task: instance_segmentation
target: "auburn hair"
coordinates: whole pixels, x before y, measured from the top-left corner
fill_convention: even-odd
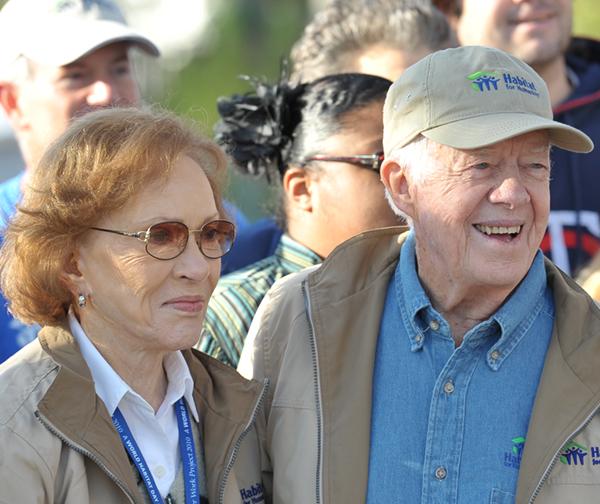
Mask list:
[[[64,274],[83,235],[106,215],[122,207],[148,185],[167,179],[177,159],[184,154],[194,160],[207,175],[220,215],[226,217],[221,198],[221,190],[226,170],[225,156],[219,147],[199,133],[193,125],[167,111],[155,109],[114,108],[91,112],[73,121],[69,128],[50,146],[26,183],[23,199],[5,233],[0,255],[0,285],[7,300],[9,311],[23,322],[50,326],[64,320],[74,298],[66,283]]]

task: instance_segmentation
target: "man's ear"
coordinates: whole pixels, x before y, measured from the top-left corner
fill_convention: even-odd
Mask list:
[[[19,91],[18,87],[15,83],[0,81],[0,104],[5,114],[13,129],[16,130],[22,129],[22,122],[23,115],[19,103]]]
[[[313,180],[309,171],[303,168],[291,166],[284,172],[282,183],[283,187],[288,203],[298,210],[306,212],[313,212],[312,189]]]
[[[397,208],[407,216],[412,218],[415,215],[413,210],[414,206],[413,193],[410,180],[407,176],[405,168],[401,166],[393,159],[386,159],[383,163],[380,172],[381,179],[391,199]]]

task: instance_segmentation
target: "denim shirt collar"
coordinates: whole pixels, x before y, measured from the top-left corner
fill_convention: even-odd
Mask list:
[[[509,297],[491,317],[475,326],[465,334],[463,344],[475,348],[485,339],[493,336],[497,339],[487,353],[486,360],[491,369],[497,370],[505,359],[519,342],[534,321],[544,304],[544,293],[546,289],[547,281],[543,260],[543,254],[538,250],[528,273]],[[417,272],[414,231],[411,231],[402,246],[399,262],[394,277],[396,297],[402,320],[410,340],[411,351],[417,351],[421,349],[429,332],[435,331],[444,337],[451,338],[450,326],[441,315],[433,307],[419,280]]]

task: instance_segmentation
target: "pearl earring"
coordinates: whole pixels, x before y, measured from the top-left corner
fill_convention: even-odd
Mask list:
[[[82,308],[86,306],[86,301],[87,303],[86,296],[83,294],[79,294],[78,299],[78,306]]]

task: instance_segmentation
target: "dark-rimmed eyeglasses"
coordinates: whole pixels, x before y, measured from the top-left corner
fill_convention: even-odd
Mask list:
[[[160,260],[169,260],[178,257],[186,248],[190,234],[194,235],[197,246],[204,256],[211,259],[216,259],[221,257],[231,250],[235,237],[235,225],[227,220],[215,220],[204,224],[199,230],[190,230],[184,223],[172,221],[153,224],[146,231],[131,232],[114,230],[96,227],[92,227],[91,229],[135,238],[145,243],[145,251],[151,256]]]
[[[306,158],[302,161],[305,163],[312,161],[337,162],[342,162],[356,165],[378,171],[380,170],[384,157],[384,153],[382,151],[367,155],[343,156],[337,156],[317,154]]]

